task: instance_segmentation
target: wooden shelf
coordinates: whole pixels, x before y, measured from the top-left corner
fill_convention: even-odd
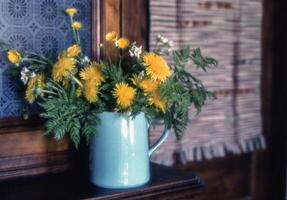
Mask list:
[[[88,180],[85,175],[82,176],[77,173],[70,171],[65,173],[25,178],[0,182],[0,196],[2,200],[9,199],[9,200],[16,199],[70,199],[138,199],[190,199],[198,194],[200,190],[199,189],[204,187],[204,182],[191,171],[181,170],[151,163],[151,167],[152,177],[150,183],[142,187],[125,190],[119,190],[105,189],[93,186]]]

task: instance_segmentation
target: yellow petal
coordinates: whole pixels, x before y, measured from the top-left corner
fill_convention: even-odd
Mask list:
[[[127,83],[121,82],[122,83],[117,83],[113,91],[113,95],[116,99],[117,105],[119,109],[128,109],[131,105],[136,94],[136,90],[128,85]]]
[[[143,56],[143,60],[146,67],[146,72],[154,81],[163,82],[170,76],[171,72],[171,71],[167,63],[164,58],[154,53],[147,53]]]
[[[128,47],[130,43],[128,39],[126,38],[121,38],[116,41],[116,46],[121,49],[124,49]]]
[[[72,17],[77,13],[77,9],[73,7],[69,7],[71,8],[67,8],[65,11],[68,15]]]
[[[85,81],[93,81],[98,85],[105,80],[102,72],[101,67],[98,63],[94,62],[93,62],[81,70],[80,75],[81,79]]]
[[[117,38],[117,33],[114,31],[110,32],[108,32],[105,36],[106,41],[110,42],[111,41],[115,41]]]
[[[77,21],[76,21],[72,23],[72,28],[76,29],[77,30],[81,29],[83,26],[81,22]]]
[[[67,49],[67,51],[66,52],[68,57],[73,57],[77,56],[81,53],[81,49],[79,45],[75,44],[71,46]]]
[[[161,95],[159,91],[160,90],[156,90],[152,92],[149,99],[149,103],[150,105],[154,105],[157,109],[163,112],[167,111],[166,110],[166,100],[161,98]]]
[[[74,58],[64,57],[62,58],[60,58],[54,65],[52,71],[52,77],[55,81],[59,82],[63,80],[63,78],[66,78],[69,74],[74,72],[76,69],[76,60]]]
[[[43,89],[45,86],[44,79],[44,75],[42,74],[37,74],[37,75],[29,80],[27,86],[25,93],[25,99],[31,104],[35,101],[37,97],[36,90],[39,89]]]
[[[96,102],[98,98],[97,94],[98,92],[98,88],[95,82],[91,81],[86,81],[84,84],[83,92],[85,97],[87,100],[87,101],[91,103]]]
[[[21,60],[22,58],[20,53],[16,50],[9,50],[7,54],[7,57],[10,62],[14,64],[18,64]]]
[[[140,83],[140,85],[139,83],[141,89],[145,92],[154,92],[158,87],[158,83],[151,79],[143,79]]]

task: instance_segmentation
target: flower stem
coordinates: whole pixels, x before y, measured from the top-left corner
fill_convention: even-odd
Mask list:
[[[72,26],[74,21],[72,15],[70,18],[72,30],[73,30],[73,36],[75,40],[75,42],[79,44],[80,47],[80,43],[78,35],[76,29],[72,28],[74,27]]]
[[[76,35],[77,39],[77,42],[80,47],[81,45],[80,39],[79,32],[78,30],[75,30]]]
[[[47,61],[48,63],[50,60],[44,56],[40,54],[37,54],[33,52],[28,51],[24,53],[31,55],[32,56],[43,58],[42,59]]]
[[[43,64],[49,64],[45,62],[37,59],[29,58],[23,58],[22,61],[32,61],[37,62]]]
[[[75,76],[71,74],[70,77],[81,87],[83,87],[83,85]]]
[[[45,90],[41,89],[41,92],[49,94],[57,95],[57,93],[47,90]]]
[[[52,89],[56,90],[58,92],[63,92],[63,89],[61,88],[57,88],[59,87],[52,86]]]

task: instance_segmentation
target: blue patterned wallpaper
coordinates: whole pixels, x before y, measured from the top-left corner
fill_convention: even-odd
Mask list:
[[[91,51],[91,13],[90,9],[91,0],[0,0],[0,40],[6,42],[14,48],[19,50],[32,51],[44,54],[52,54],[53,57],[60,51],[66,48],[73,40],[71,31],[69,27],[69,21],[63,10],[68,7],[76,7],[78,12],[75,18],[83,23],[84,27],[81,31],[81,41],[83,45],[83,50],[89,55]],[[19,116],[23,107],[24,103],[22,95],[23,90],[16,81],[3,72],[9,67],[5,53],[1,53],[0,58],[0,118],[6,117]]]

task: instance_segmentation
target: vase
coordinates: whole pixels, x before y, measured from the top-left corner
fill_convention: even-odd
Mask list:
[[[156,143],[149,147],[148,133],[149,125],[143,112],[133,118],[128,116],[129,115],[115,112],[104,112],[98,115],[102,122],[97,127],[97,134],[91,138],[90,145],[90,179],[92,183],[99,187],[115,189],[123,189],[136,187],[144,185],[150,181],[150,169],[149,158],[154,151],[161,145],[168,136],[170,131],[166,129]]]

